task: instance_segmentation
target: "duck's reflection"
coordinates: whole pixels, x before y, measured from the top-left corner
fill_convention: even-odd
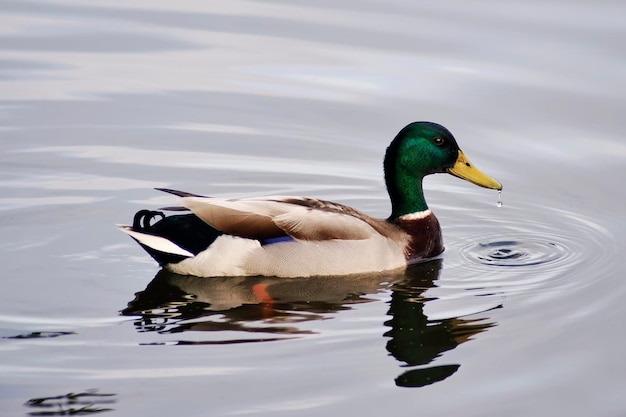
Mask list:
[[[450,318],[430,321],[423,311],[424,303],[428,301],[422,294],[437,281],[441,267],[441,259],[414,266],[402,274],[355,276],[340,278],[301,278],[293,279],[262,277],[199,278],[174,274],[162,269],[144,291],[137,293],[135,298],[121,314],[139,317],[135,324],[138,331],[156,331],[160,333],[178,333],[188,331],[230,331],[261,334],[265,336],[201,342],[179,341],[178,344],[213,344],[244,343],[282,340],[286,338],[301,337],[312,332],[301,328],[300,323],[331,318],[339,311],[351,309],[354,304],[379,300],[372,295],[383,292],[391,292],[388,314],[391,318],[384,324],[390,328],[384,335],[389,338],[386,349],[408,369],[396,379],[396,385],[411,387],[424,386],[444,379],[456,372],[460,365],[427,366],[444,352],[453,349],[494,324],[483,318],[475,319]]]
[[[200,331],[233,331],[272,334],[304,335],[312,332],[297,327],[298,323],[328,319],[336,312],[349,309],[352,304],[374,301],[367,298],[367,294],[374,294],[389,286],[388,280],[396,276],[354,276],[340,279],[249,277],[202,278],[177,275],[162,269],[145,290],[137,294],[121,314],[141,317],[134,323],[139,331],[157,331],[163,333],[177,333],[189,330]],[[240,342],[227,340],[218,343]]]

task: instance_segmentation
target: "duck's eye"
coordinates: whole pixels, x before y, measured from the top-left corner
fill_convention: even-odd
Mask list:
[[[433,139],[433,143],[438,146],[442,146],[445,142],[446,141],[442,138],[440,137],[436,137],[434,138]]]

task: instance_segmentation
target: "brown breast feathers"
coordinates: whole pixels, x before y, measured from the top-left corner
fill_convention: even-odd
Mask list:
[[[442,253],[444,249],[443,240],[439,223],[435,216],[432,212],[421,218],[411,218],[411,215],[400,217],[393,222],[410,235],[410,240],[409,244],[405,250],[405,254],[409,262],[436,256]]]

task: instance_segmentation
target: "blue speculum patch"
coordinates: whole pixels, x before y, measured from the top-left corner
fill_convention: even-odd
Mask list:
[[[295,240],[290,236],[283,236],[279,237],[266,239],[261,240],[261,245],[268,245],[276,243],[285,242],[289,242]]]

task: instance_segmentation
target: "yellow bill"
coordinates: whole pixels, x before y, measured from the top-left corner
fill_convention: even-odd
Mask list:
[[[499,182],[483,173],[473,166],[463,153],[459,149],[457,159],[453,167],[448,169],[447,172],[455,176],[468,181],[479,186],[491,189],[502,190],[502,186]]]

